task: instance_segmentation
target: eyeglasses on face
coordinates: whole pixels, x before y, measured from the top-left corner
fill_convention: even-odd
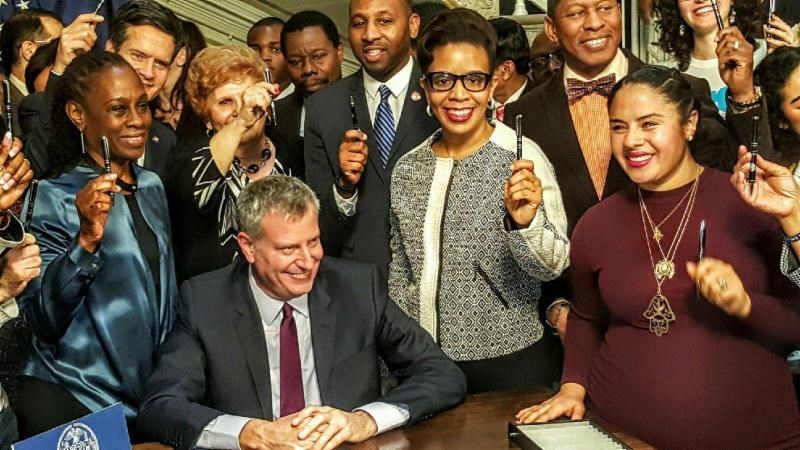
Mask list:
[[[560,54],[556,53],[547,53],[536,57],[531,60],[531,67],[535,70],[544,70],[553,67],[559,67],[563,65],[563,58]]]
[[[427,84],[432,90],[440,92],[450,91],[455,85],[456,81],[460,80],[464,88],[470,92],[481,92],[487,87],[491,78],[490,74],[482,72],[471,72],[460,75],[453,74],[448,72],[430,72],[425,75],[425,80]]]

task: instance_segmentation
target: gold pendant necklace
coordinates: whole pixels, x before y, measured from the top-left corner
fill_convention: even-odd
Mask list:
[[[676,320],[676,316],[667,298],[662,292],[662,284],[665,280],[674,278],[675,272],[675,266],[674,259],[690,219],[696,197],[701,168],[698,166],[698,172],[693,185],[687,193],[689,199],[677,229],[676,235],[665,255],[660,245],[660,241],[664,236],[658,227],[666,221],[666,218],[656,226],[651,220],[642,196],[640,187],[638,189],[640,210],[646,243],[657,287],[656,293],[651,299],[642,315],[649,323],[649,331],[659,337],[668,333],[670,324]],[[647,226],[648,221],[653,233],[653,238],[656,242],[662,257],[657,263],[653,257]],[[678,208],[676,206],[667,218]]]
[[[649,331],[659,337],[668,333],[670,323],[675,321],[676,317],[666,297],[662,294],[659,286],[656,295],[652,298],[642,316],[649,321]]]

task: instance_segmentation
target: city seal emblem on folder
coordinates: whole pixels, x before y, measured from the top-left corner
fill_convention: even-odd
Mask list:
[[[66,427],[62,432],[59,438],[56,449],[59,450],[99,450],[100,448],[98,440],[93,430],[89,427],[81,423],[77,422]]]

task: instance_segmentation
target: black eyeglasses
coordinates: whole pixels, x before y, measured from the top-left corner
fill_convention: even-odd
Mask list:
[[[558,53],[546,53],[533,58],[530,65],[533,70],[543,71],[546,70],[551,70],[555,68],[559,68],[563,66],[563,57]]]
[[[479,92],[485,90],[491,79],[491,74],[480,72],[471,72],[461,75],[457,75],[447,72],[430,72],[425,75],[426,82],[433,91],[443,92],[451,90],[455,85],[456,81],[461,80],[462,85],[467,91],[474,92]]]

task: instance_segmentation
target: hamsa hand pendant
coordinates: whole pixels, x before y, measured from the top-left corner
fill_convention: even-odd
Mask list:
[[[676,317],[666,297],[658,292],[651,300],[647,308],[643,313],[643,317],[649,321],[649,331],[659,337],[669,332],[669,323],[676,321]]]

